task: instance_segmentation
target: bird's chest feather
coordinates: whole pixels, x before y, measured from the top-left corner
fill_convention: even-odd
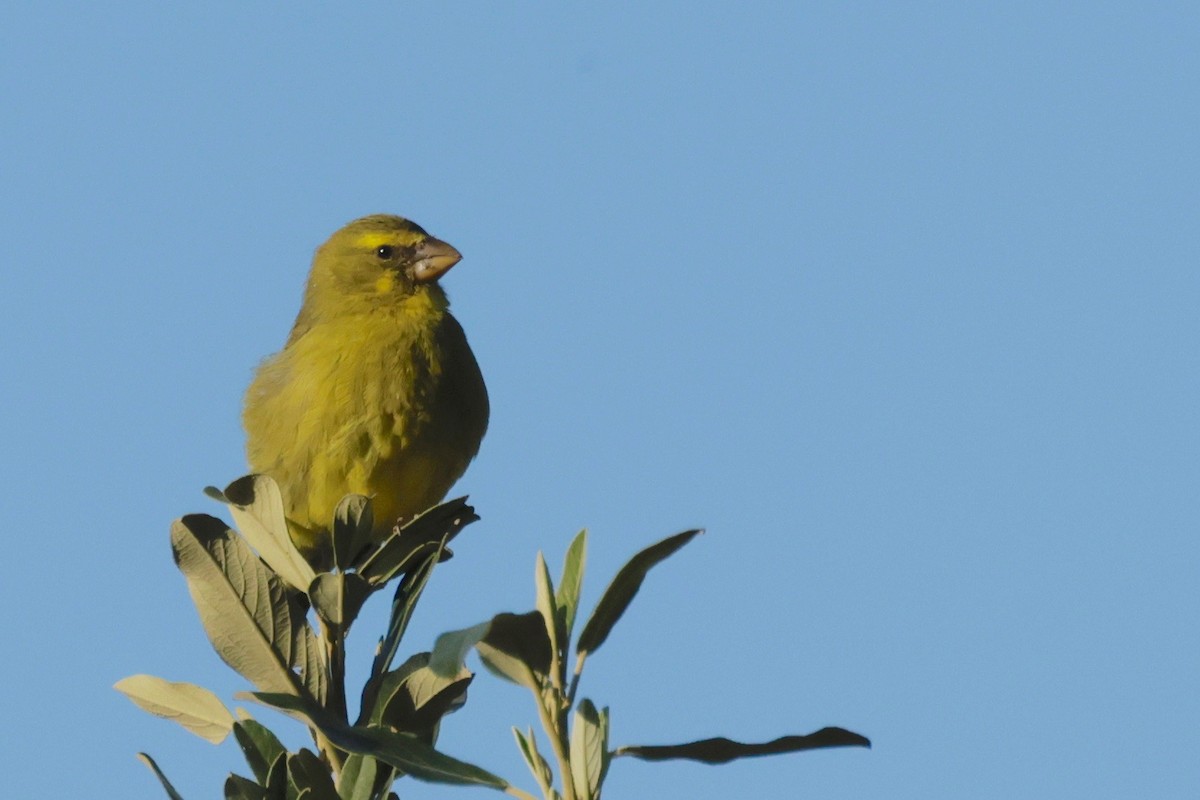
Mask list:
[[[321,401],[311,403],[299,433],[315,447],[325,449],[328,454],[342,452],[353,461],[382,461],[408,446],[427,424],[431,403],[443,366],[433,325],[417,325],[385,314],[337,323],[338,328],[312,338],[311,352],[297,353],[297,368],[309,373],[305,382]]]

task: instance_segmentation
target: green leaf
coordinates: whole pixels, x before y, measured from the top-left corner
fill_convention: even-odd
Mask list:
[[[374,787],[378,771],[378,763],[374,758],[357,754],[349,754],[338,777],[338,791],[342,800],[371,800],[375,794]]]
[[[566,645],[565,629],[562,616],[557,605],[553,583],[543,554],[539,551],[537,555],[535,570],[536,608],[542,617],[549,641],[551,657],[551,670],[557,680],[557,673],[554,669],[560,662],[562,652],[561,648]]]
[[[605,591],[582,632],[577,647],[577,652],[581,658],[596,651],[603,643],[638,591],[649,570],[684,546],[701,531],[696,529],[680,533],[659,542],[641,551],[622,567]]]
[[[617,748],[614,754],[620,756],[632,756],[643,760],[658,761],[673,759],[685,759],[717,764],[748,757],[788,753],[814,749],[850,746],[870,747],[870,741],[863,736],[838,727],[827,727],[811,734],[786,736],[764,743],[747,744],[720,737],[701,740],[679,745],[659,746],[624,746]]]
[[[507,782],[483,769],[459,760],[438,751],[414,736],[371,727],[348,726],[308,700],[289,694],[256,692],[249,695],[260,702],[280,710],[319,730],[335,746],[349,753],[371,756],[423,781],[461,785],[481,785],[503,790],[508,788]]]
[[[289,755],[287,759],[287,767],[289,787],[289,795],[302,796],[310,800],[340,800],[328,768],[314,753],[306,749],[301,749],[298,753]]]
[[[257,783],[237,774],[230,774],[224,785],[224,794],[225,800],[267,800],[267,790]]]
[[[521,615],[502,613],[493,618],[488,633],[476,646],[484,665],[495,674],[539,692],[546,681],[551,661],[551,646],[542,614],[538,611],[531,611]]]
[[[297,676],[290,670],[294,663],[293,643],[296,625],[307,625],[282,582],[257,558],[244,541],[219,520],[207,515],[189,515],[172,523],[171,540],[175,561],[187,580],[189,590],[206,632],[214,648],[226,663],[264,691],[298,693]]]
[[[376,691],[374,703],[366,720],[367,724],[374,727],[386,726],[403,732],[415,734],[432,744],[434,730],[442,717],[459,707],[465,699],[466,690],[473,677],[472,673],[463,666],[453,675],[440,675],[430,667],[430,653],[419,653],[410,658],[399,668],[383,676]]]
[[[139,752],[137,756],[155,775],[159,780],[170,800],[182,800],[182,797],[177,792],[153,759],[147,754],[143,752]]]
[[[565,634],[561,644],[565,649],[572,633],[579,602],[586,563],[587,532],[585,528],[578,533],[569,547],[564,560],[563,570],[559,582],[556,601],[562,615]]]
[[[540,753],[537,746],[535,733],[530,726],[525,734],[514,726],[512,730],[522,756],[530,771],[545,796],[549,796],[552,791],[553,772],[548,762]]]
[[[313,569],[294,545],[289,535],[281,492],[273,479],[264,475],[247,475],[229,484],[223,494],[239,531],[270,567],[288,584],[302,592],[306,591],[315,576]]]
[[[466,496],[447,502],[426,511],[406,524],[383,543],[361,566],[358,572],[374,586],[380,586],[388,582],[397,574],[410,572],[418,567],[426,555],[452,540],[466,526],[479,519],[471,506],[466,503]]]
[[[598,798],[608,760],[606,723],[607,708],[603,716],[587,698],[581,700],[574,715],[570,741],[570,759],[573,782],[577,793],[583,800],[594,800]]]
[[[370,584],[360,576],[354,573],[337,572],[318,574],[308,590],[308,595],[319,617],[328,623],[344,630],[348,629],[372,591]]]
[[[371,542],[374,524],[373,509],[370,499],[362,495],[348,494],[340,500],[335,510],[332,531],[332,546],[335,565],[342,570],[348,569],[354,564],[357,557]]]
[[[327,700],[329,674],[325,668],[325,656],[323,646],[302,611],[294,611],[293,619],[298,621],[294,629],[292,667],[299,667],[302,684],[312,697],[323,705]]]
[[[443,633],[436,639],[428,665],[435,673],[445,676],[457,675],[465,664],[466,655],[487,633],[493,623],[489,620],[467,628]]]
[[[288,800],[288,790],[289,786],[287,764],[287,752],[275,759],[269,768],[266,786],[268,800]]]
[[[263,784],[267,783],[271,766],[278,758],[286,754],[286,750],[276,736],[267,728],[253,719],[241,719],[233,724],[234,736],[246,760],[257,780]]]
[[[154,676],[139,674],[121,680],[113,686],[146,712],[175,721],[193,733],[215,744],[219,744],[228,736],[234,723],[233,717],[217,696],[207,689],[191,683],[181,682],[170,682]]]
[[[387,632],[380,642],[372,666],[371,673],[373,677],[388,671],[417,604],[439,560],[440,552],[436,549],[428,553],[420,567],[414,571],[406,573],[399,582],[394,596]]]

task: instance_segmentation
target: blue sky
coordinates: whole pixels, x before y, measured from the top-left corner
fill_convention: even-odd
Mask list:
[[[149,749],[187,798],[213,797],[240,756],[138,711],[109,686],[137,671],[205,684],[227,698],[246,687],[209,649],[167,546],[169,520],[192,511],[220,512],[199,490],[243,474],[240,398],[257,361],[280,346],[296,310],[311,251],[344,221],[372,212],[403,213],[461,249],[465,259],[444,281],[489,382],[493,422],[480,456],[459,485],[481,512],[427,596],[406,646],[424,650],[439,632],[531,605],[535,551],[557,565],[572,534],[587,525],[592,537],[585,605],[638,547],[694,525],[709,531],[657,570],[585,677],[582,693],[612,707],[614,744],[668,743],[719,734],[753,741],[838,724],[871,736],[874,750],[818,752],[718,767],[617,761],[608,797],[1065,798],[1190,797],[1199,791],[1198,403],[1200,11],[1191,3],[836,3],[255,4],[15,4],[0,12],[1,173],[0,394],[8,422],[0,462],[9,567],[0,594],[8,618],[1,674],[10,736],[0,760],[11,797],[162,797],[133,752]],[[442,747],[532,789],[507,728],[535,722],[522,691],[481,675],[464,710],[445,724]],[[373,608],[356,629],[360,670],[384,611]],[[399,787],[405,799],[475,795],[410,782]]]

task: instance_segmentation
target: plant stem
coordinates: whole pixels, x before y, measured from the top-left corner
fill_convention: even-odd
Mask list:
[[[514,786],[510,785],[505,788],[505,793],[521,799],[522,800],[537,800],[534,796]]]
[[[560,695],[553,690],[549,693],[556,706],[552,714],[543,694],[536,697],[540,720],[550,742],[560,771],[563,789],[563,800],[576,800],[576,795],[567,744],[567,735],[561,710]]]
[[[348,722],[345,688],[345,640],[343,628],[321,620],[321,637],[324,642],[329,673],[328,693],[326,708],[336,714],[341,722]]]
[[[585,652],[577,654],[576,662],[574,670],[567,695],[568,706],[573,706],[577,690],[587,653]]]

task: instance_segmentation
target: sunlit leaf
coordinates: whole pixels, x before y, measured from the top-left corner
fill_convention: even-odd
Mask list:
[[[536,741],[536,737],[531,727],[524,733],[514,726],[512,730],[522,756],[530,771],[542,791],[544,796],[548,796],[552,790],[553,778],[553,772],[548,762],[539,752]]]
[[[174,721],[193,733],[215,744],[222,742],[230,733],[234,721],[232,715],[218,697],[210,691],[195,684],[183,682],[171,682],[154,676],[139,674],[124,679],[115,684],[114,688],[121,692],[141,708],[151,713]]]
[[[337,779],[337,785],[339,796],[345,800],[371,800],[375,795],[374,788],[379,768],[379,764],[374,758],[357,754],[349,754]]]
[[[575,712],[571,730],[570,747],[570,758],[573,781],[577,794],[586,800],[592,800],[598,797],[607,763],[607,733],[604,721],[592,702],[586,698],[581,700]]]
[[[536,608],[541,615],[547,632],[552,660],[551,664],[552,668],[556,658],[561,655],[561,649],[566,643],[564,620],[557,604],[552,579],[543,554],[539,551],[537,555],[535,569]]]
[[[572,632],[577,612],[586,564],[587,533],[585,529],[580,531],[573,540],[567,551],[557,591],[556,600],[563,617],[564,637],[561,645],[565,650]]]
[[[629,755],[643,760],[658,761],[672,759],[685,759],[717,764],[741,758],[788,753],[814,749],[850,746],[870,747],[870,741],[861,735],[836,727],[827,727],[811,734],[786,736],[764,743],[747,744],[721,737],[706,739],[678,745],[656,746],[624,746],[617,748],[614,754],[620,756]]]
[[[264,475],[247,475],[229,484],[223,493],[239,531],[270,567],[288,584],[302,592],[306,591],[315,576],[314,571],[293,543],[288,532],[282,497],[278,486],[274,480]]]
[[[187,579],[189,590],[209,639],[223,660],[263,691],[297,693],[299,689],[292,668],[295,626],[308,623],[296,617],[297,608],[284,585],[255,555],[243,540],[218,519],[205,515],[188,515],[174,522],[171,529],[171,542],[176,563]]]
[[[636,594],[650,569],[677,551],[702,531],[689,530],[663,540],[641,551],[622,567],[605,591],[582,632],[577,647],[577,651],[581,657],[594,652],[601,646]]]

